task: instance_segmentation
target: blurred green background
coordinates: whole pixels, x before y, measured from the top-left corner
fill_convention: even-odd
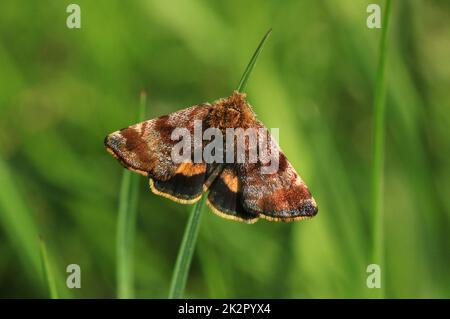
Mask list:
[[[111,298],[116,296],[115,240],[119,191],[123,169],[103,148],[104,135],[135,122],[141,89],[148,93],[147,118],[157,117],[191,105],[230,95],[260,39],[269,26],[274,28],[247,86],[248,98],[261,120],[269,127],[280,127],[280,146],[311,189],[320,209],[313,220],[290,223],[259,222],[253,225],[224,220],[205,209],[187,288],[187,297],[361,298],[374,296],[374,291],[366,287],[366,266],[371,263],[370,185],[373,131],[373,104],[380,30],[366,28],[367,5],[381,1],[312,1],[155,1],[73,1],[81,6],[81,29],[66,28],[66,8],[72,1],[6,1],[0,3],[0,297],[48,297],[39,258],[38,234],[44,238],[61,297]],[[385,177],[384,182],[385,265],[382,269],[386,296],[396,298],[450,297],[450,148],[450,5],[449,1],[399,0],[393,2],[388,50]],[[152,194],[142,176],[136,243],[136,295],[140,298],[165,298],[190,208]],[[66,265],[74,263],[82,266],[82,289],[65,288]]]

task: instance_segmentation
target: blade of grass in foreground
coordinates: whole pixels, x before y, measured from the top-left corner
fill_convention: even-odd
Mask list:
[[[39,238],[39,243],[41,262],[45,281],[49,290],[49,294],[50,298],[54,299],[58,299],[58,295],[56,287],[55,282],[48,258],[46,246],[44,241],[40,236]]]
[[[206,198],[204,193],[200,201],[194,205],[185,230],[175,266],[172,280],[169,294],[169,298],[180,298],[183,296],[188,274],[197,237],[199,228],[201,215]]]
[[[373,262],[378,264],[384,270],[384,247],[382,199],[383,185],[383,175],[385,131],[385,117],[386,75],[387,35],[388,34],[389,20],[391,8],[391,0],[386,0],[385,12],[383,16],[383,21],[382,32],[379,47],[379,57],[376,84],[375,92],[374,107],[375,114],[374,123],[374,134],[372,180],[372,190],[373,244],[372,258]],[[384,282],[382,281],[379,291],[379,297],[384,298]],[[381,278],[385,277],[382,274]]]
[[[139,189],[139,176],[128,170],[124,170],[121,185],[118,214],[117,235],[116,241],[117,275],[117,298],[126,299],[134,298],[134,243],[137,212]],[[138,122],[143,121],[145,116],[146,96],[145,92],[141,92]]]
[[[0,226],[15,249],[24,269],[30,279],[29,288],[43,288],[41,277],[35,275],[42,270],[42,253],[40,254],[36,240],[38,237],[38,225],[33,217],[34,215],[27,202],[22,190],[18,186],[17,179],[15,174],[3,159],[0,154],[0,191]],[[53,276],[55,285],[64,281],[62,276],[54,271]],[[71,298],[71,291],[66,289],[65,291],[60,290],[64,298]],[[47,258],[48,265],[55,265],[52,261]]]
[[[36,248],[36,239],[38,235],[37,225],[33,217],[34,216],[30,211],[22,191],[18,187],[17,179],[14,172],[10,168],[7,162],[0,154],[0,189],[2,190],[0,193],[0,227],[4,240],[8,239],[15,250],[22,264],[23,269],[27,271],[28,276],[37,286],[41,286],[41,282],[35,274],[40,272],[40,265],[39,254]]]
[[[192,212],[189,218],[178,254],[171,282],[169,294],[169,299],[181,298],[183,297],[189,270],[198,234],[201,215],[206,198],[206,194],[203,194],[201,200],[194,205]],[[266,41],[272,30],[269,29],[260,42],[244,72],[238,85],[237,89],[240,93],[243,91],[250,75],[256,63],[258,57]]]

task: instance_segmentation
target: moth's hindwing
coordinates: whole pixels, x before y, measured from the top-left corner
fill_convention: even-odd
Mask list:
[[[151,189],[154,193],[181,203],[189,204],[198,201],[201,197],[203,191],[203,187],[206,177],[206,164],[202,163],[197,164],[188,162],[180,164],[175,173],[172,177],[165,181],[158,180],[150,178],[149,180]]]
[[[241,221],[248,223],[252,223],[258,221],[258,215],[247,212],[242,205],[242,194],[239,180],[233,165],[225,166],[221,173],[213,182],[210,187],[210,191],[207,198],[207,203],[214,213],[222,217],[229,219]]]

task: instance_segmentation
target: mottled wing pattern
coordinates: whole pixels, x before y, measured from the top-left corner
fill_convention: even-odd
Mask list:
[[[258,161],[254,163],[247,162],[241,163],[219,164],[193,163],[193,159],[178,164],[173,162],[171,154],[174,145],[180,142],[170,139],[174,128],[186,128],[194,137],[194,121],[202,120],[204,129],[211,126],[223,129],[227,127],[263,128],[262,123],[255,119],[253,113],[246,112],[245,107],[230,98],[224,102],[233,104],[232,106],[217,104],[201,104],[164,116],[137,124],[112,133],[106,137],[105,142],[108,151],[112,154],[127,168],[149,177],[151,190],[157,194],[182,203],[193,203],[200,199],[203,191],[209,191],[207,203],[215,213],[225,218],[252,223],[260,217],[275,221],[290,221],[312,217],[317,214],[317,206],[307,187],[270,135],[270,140],[278,152],[278,169],[270,173],[263,172],[262,167],[270,165],[261,159],[261,144],[247,141],[245,145],[247,153],[258,150]],[[240,112],[233,109],[239,106],[244,110]],[[219,118],[210,117],[213,111]],[[192,150],[194,142],[192,138],[191,143]]]
[[[204,120],[210,109],[211,104],[201,104],[186,109],[137,124],[109,134],[105,140],[106,149],[114,156],[127,168],[149,177],[151,190],[156,194],[164,196],[181,203],[192,203],[198,200],[201,196],[203,184],[206,178],[206,164],[189,162],[178,164],[173,162],[171,156],[172,147],[178,142],[171,139],[172,131],[176,128],[186,128],[193,134],[194,120]]]
[[[253,164],[252,163],[238,164],[237,169],[241,187],[243,204],[244,209],[249,213],[256,214],[263,218],[274,221],[291,221],[309,218],[315,216],[318,210],[314,199],[305,184],[280,149],[272,137],[272,142],[278,150],[279,155],[278,170],[272,174],[268,174],[262,173],[261,169],[264,164],[259,161]]]

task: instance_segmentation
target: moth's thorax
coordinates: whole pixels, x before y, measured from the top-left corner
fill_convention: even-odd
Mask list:
[[[251,107],[247,102],[245,94],[234,91],[232,95],[229,97],[221,99],[213,103],[211,110],[208,116],[208,123],[210,127],[216,127],[222,130],[229,128],[241,128],[245,129],[254,126],[256,119]]]

